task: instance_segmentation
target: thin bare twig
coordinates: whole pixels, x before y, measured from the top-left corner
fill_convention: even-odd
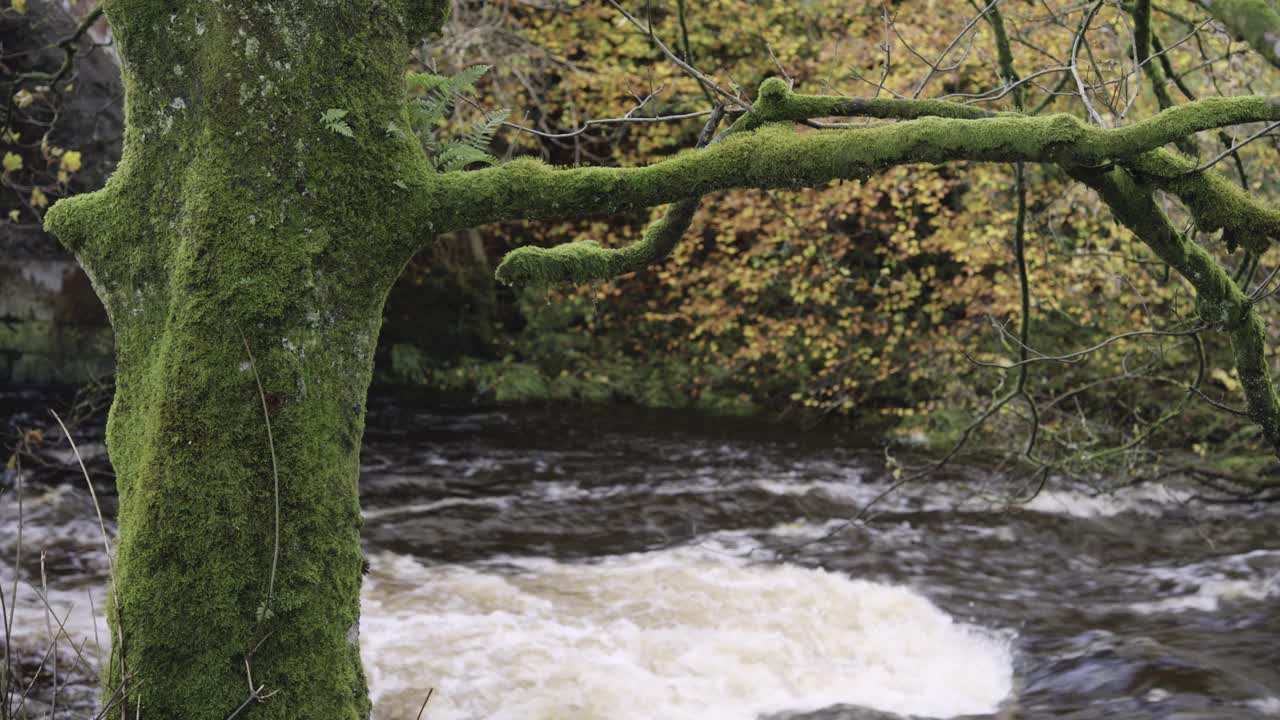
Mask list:
[[[959,42],[980,21],[994,8],[996,8],[1001,0],[994,0],[980,13],[970,20],[942,51],[936,63],[929,63],[930,70],[915,89],[912,94],[911,98],[918,98],[927,84],[940,69],[939,67],[944,59]]]
[[[750,105],[733,93],[727,90],[675,54],[669,47],[658,38],[651,28],[627,11],[615,0],[606,1],[626,18],[631,24],[646,34],[649,38],[669,60],[694,78],[705,87],[709,88],[726,99],[730,103],[748,111],[752,109]]]
[[[426,707],[434,692],[434,688],[429,688],[428,692],[416,717],[416,720],[421,720]]]
[[[116,582],[116,576],[110,542],[100,504],[97,498],[95,489],[86,466],[70,432],[60,416],[50,408],[50,413],[55,419],[68,441],[81,470],[96,512],[110,575],[110,587],[116,613],[119,632],[117,654],[119,659],[122,697],[127,697],[127,689],[124,690],[127,676],[124,629],[121,603]]]
[[[1082,23],[1073,40],[1070,56],[1069,66],[1082,101],[1090,115],[1101,127],[1107,127],[1106,123],[1094,107],[1089,98],[1089,93],[1079,72],[1078,61],[1078,53],[1090,24],[1104,3],[1104,0],[1098,0],[1089,11]]]
[[[1260,130],[1252,134],[1242,141],[1232,145],[1207,162],[1193,169],[1186,171],[1183,175],[1191,175],[1202,172],[1214,166],[1226,158],[1232,155],[1238,150],[1248,144],[1272,131],[1280,127],[1280,121],[1268,124]]]
[[[553,139],[562,139],[576,137],[585,133],[593,126],[619,124],[671,122],[708,116],[712,111],[704,110],[694,112],[672,115],[647,117],[643,116],[628,116],[587,121],[574,130],[561,133],[550,133],[507,121],[501,122],[503,126],[544,138]]]
[[[273,597],[274,583],[276,576],[280,545],[280,499],[278,466],[268,405],[262,383],[256,367],[256,363],[248,342],[243,332],[241,331],[242,340],[255,381],[261,402],[272,467],[274,512],[274,540],[267,595],[264,607],[268,611]]]

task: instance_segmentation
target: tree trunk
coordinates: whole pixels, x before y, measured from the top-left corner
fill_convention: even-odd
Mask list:
[[[385,296],[413,246],[412,228],[389,210],[400,191],[394,180],[407,169],[425,172],[422,150],[403,133],[403,74],[410,42],[442,21],[440,0],[373,0],[310,2],[111,0],[106,6],[125,66],[127,127],[123,163],[103,191],[59,202],[46,223],[81,260],[106,306],[116,332],[118,375],[106,442],[118,477],[120,508],[114,597],[107,612],[115,644],[104,698],[111,703],[126,697],[130,719],[140,703],[142,717],[223,720],[249,701],[240,718],[368,718],[369,706],[358,646],[361,559],[359,542],[358,459],[373,352]]]

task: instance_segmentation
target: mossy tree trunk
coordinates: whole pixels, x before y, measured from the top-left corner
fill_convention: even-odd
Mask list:
[[[441,3],[392,0],[297,2],[110,0],[106,6],[124,63],[128,125],[122,164],[103,191],[57,204],[47,224],[80,258],[107,308],[117,335],[117,392],[108,423],[108,449],[119,478],[120,528],[114,583],[118,591],[108,611],[114,644],[106,698],[118,702],[127,691],[127,717],[173,718],[223,720],[249,697],[246,660],[261,694],[277,693],[244,712],[256,718],[366,718],[370,712],[357,640],[361,573],[358,465],[367,390],[384,299],[418,233],[387,210],[401,191],[392,181],[424,160],[416,144],[385,128],[402,121],[404,68],[410,43],[442,18]],[[322,112],[343,109],[350,136],[321,122]]]
[[[123,161],[103,191],[59,201],[45,219],[93,278],[116,330],[117,392],[108,425],[108,448],[119,478],[120,534],[110,608],[114,648],[105,697],[147,717],[223,720],[243,706],[255,717],[341,720],[370,714],[358,647],[360,569],[358,459],[367,390],[384,297],[405,263],[432,235],[500,220],[587,215],[677,203],[635,246],[611,251],[589,243],[513,252],[497,272],[505,281],[582,281],[627,272],[660,259],[684,231],[702,194],[735,187],[788,188],[864,177],[894,165],[954,161],[1056,163],[1097,191],[1119,218],[1196,289],[1205,325],[1231,334],[1252,417],[1268,442],[1280,450],[1280,399],[1272,385],[1258,312],[1213,257],[1176,230],[1152,198],[1157,189],[1179,199],[1199,226],[1261,254],[1280,234],[1280,216],[1216,173],[1160,148],[1203,130],[1280,118],[1278,97],[1211,98],[1178,106],[1127,127],[1102,130],[1068,115],[1034,117],[933,100],[865,99],[796,95],[777,78],[762,83],[755,104],[720,142],[645,167],[558,169],[524,159],[483,171],[436,174],[406,128],[403,74],[410,45],[442,22],[446,0],[106,0],[124,67],[127,123]],[[897,119],[896,124],[797,133],[794,122],[833,115]]]

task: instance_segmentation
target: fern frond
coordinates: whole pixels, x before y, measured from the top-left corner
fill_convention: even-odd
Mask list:
[[[487,165],[493,165],[498,163],[498,159],[485,151],[464,143],[450,142],[444,145],[442,151],[433,159],[436,169],[443,172],[448,172],[464,169],[471,165],[479,163]]]
[[[473,65],[452,76],[447,76],[428,73],[407,73],[406,80],[410,92],[422,93],[413,104],[414,111],[413,116],[415,128],[421,131],[430,131],[449,114],[460,98],[474,95],[477,91],[476,84],[492,66],[486,65]]]
[[[488,65],[473,65],[451,76],[428,73],[406,73],[406,88],[415,97],[410,104],[411,128],[422,144],[436,170],[445,172],[464,169],[475,164],[495,165],[499,160],[486,151],[497,130],[510,114],[505,109],[486,114],[484,118],[472,124],[465,133],[452,140],[442,139],[440,129],[458,101],[477,94],[476,84],[492,67]]]
[[[411,93],[416,93],[427,94],[431,92],[445,84],[449,81],[449,77],[432,73],[421,73],[409,71],[406,75],[406,84],[407,90]]]
[[[500,109],[475,122],[458,141],[480,150],[487,150],[496,132],[510,115],[510,111],[506,109]]]
[[[472,95],[477,91],[476,84],[492,67],[492,65],[478,64],[467,67],[449,78],[449,83],[453,90],[455,95],[462,94]]]

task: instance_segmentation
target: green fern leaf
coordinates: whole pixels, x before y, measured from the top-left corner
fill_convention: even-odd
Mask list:
[[[449,172],[463,169],[474,164],[494,165],[498,162],[497,158],[484,151],[465,144],[455,143],[448,143],[435,159],[435,164],[437,169],[443,172]]]
[[[494,135],[510,115],[510,110],[500,109],[475,122],[464,135],[460,138],[460,142],[477,149],[486,151],[491,143]]]

